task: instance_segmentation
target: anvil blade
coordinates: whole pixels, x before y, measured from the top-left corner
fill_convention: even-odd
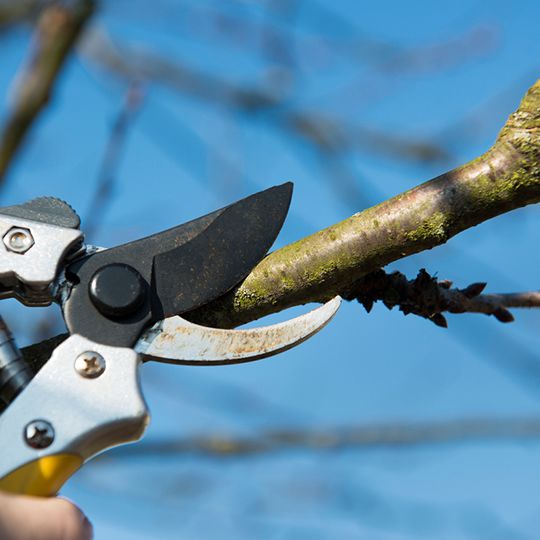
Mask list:
[[[340,306],[341,299],[339,296],[308,313],[284,322],[264,327],[235,330],[229,330],[206,327],[192,323],[178,316],[167,318],[145,333],[137,343],[136,350],[144,356],[145,360],[152,360],[169,363],[193,365],[215,365],[240,363],[259,359],[274,355],[293,347],[315,334],[331,320]]]

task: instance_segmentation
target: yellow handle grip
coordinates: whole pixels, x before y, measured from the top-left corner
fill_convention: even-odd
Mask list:
[[[16,469],[0,480],[0,490],[20,494],[38,496],[54,496],[62,486],[81,466],[83,461],[81,457],[73,454],[58,454],[44,457],[28,463]]]

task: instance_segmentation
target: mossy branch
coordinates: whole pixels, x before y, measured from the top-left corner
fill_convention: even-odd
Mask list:
[[[226,296],[189,314],[191,320],[212,326],[233,327],[292,306],[314,301],[323,301],[350,288],[356,281],[372,271],[401,258],[442,244],[455,235],[498,215],[540,201],[540,80],[527,93],[516,112],[511,115],[492,148],[475,160],[353,216],[341,222],[272,253],[256,266],[243,283]]]
[[[220,299],[188,314],[190,320],[211,326],[230,328],[295,305],[323,301],[341,293],[350,292],[363,276],[400,258],[435,247],[462,231],[511,210],[540,201],[540,80],[528,92],[517,111],[511,115],[492,148],[475,160],[395,197],[268,255],[238,287]],[[27,348],[22,352],[34,369],[38,369],[64,338],[64,334]],[[488,312],[477,306],[473,311]],[[514,295],[502,300],[515,299]]]

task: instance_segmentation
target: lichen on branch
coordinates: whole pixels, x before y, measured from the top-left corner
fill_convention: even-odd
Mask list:
[[[517,111],[511,115],[492,148],[475,160],[316,233],[272,253],[259,263],[242,283],[229,293],[214,302],[185,315],[190,320],[215,327],[230,328],[302,303],[323,301],[337,294],[348,294],[364,276],[398,259],[442,244],[458,233],[508,211],[540,201],[540,80],[528,92]],[[532,307],[538,304],[538,292],[533,295],[482,295],[468,305],[469,311],[494,314],[497,307]],[[47,359],[52,351],[66,336],[62,335],[27,348],[22,351],[30,365],[37,370]]]
[[[233,327],[292,306],[315,301],[322,301],[342,292],[367,274],[396,260],[443,244],[453,236],[500,214],[540,201],[540,80],[527,93],[516,112],[512,114],[493,145],[486,153],[474,160],[325,229],[272,253],[261,262],[242,283],[227,295],[189,315],[191,320],[212,326]]]

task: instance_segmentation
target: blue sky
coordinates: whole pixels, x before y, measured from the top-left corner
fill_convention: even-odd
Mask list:
[[[251,457],[212,458],[194,454],[165,457],[116,458],[87,466],[68,483],[63,493],[81,505],[95,524],[97,539],[181,538],[356,539],[535,539],[540,525],[540,445],[536,442],[479,442],[464,444],[325,452],[298,450]],[[256,436],[261,430],[286,427],[319,429],[374,424],[470,418],[535,416],[539,414],[540,388],[533,377],[516,368],[521,361],[540,362],[539,313],[517,311],[515,323],[505,326],[483,316],[450,316],[448,330],[377,305],[369,316],[358,304],[347,304],[321,334],[294,350],[268,360],[238,366],[203,368],[145,365],[142,371],[143,387],[153,416],[146,440],[218,434]],[[499,128],[540,73],[538,31],[540,5],[536,2],[357,2],[298,2],[297,31],[310,45],[297,48],[299,77],[287,107],[330,115],[370,130],[444,144],[451,155],[445,162],[420,163],[385,155],[364,146],[343,153],[338,161],[350,170],[369,204],[405,190],[481,153],[493,143]],[[92,242],[108,247],[181,223],[250,193],[290,179],[296,183],[291,212],[276,245],[283,245],[363,209],[356,201],[339,198],[335,180],[321,164],[320,155],[277,126],[271,112],[250,116],[150,83],[145,88],[145,98],[129,132],[110,203]],[[84,227],[111,126],[122,104],[126,84],[81,53],[69,61],[48,111],[40,118],[1,193],[3,205],[46,194],[63,198],[81,213]],[[461,286],[485,280],[491,292],[538,289],[538,208],[526,208],[471,229],[444,246],[390,265],[412,276],[422,267]],[[142,2],[104,2],[96,23],[116,39],[244,85],[259,80],[266,68],[259,55],[198,30],[192,2],[159,1],[150,8]],[[27,48],[28,34],[19,30],[3,38],[0,77],[4,109],[8,107],[12,81]],[[47,315],[44,309],[29,310],[9,300],[3,313],[23,345],[32,339],[27,326]],[[250,21],[263,21],[264,10],[254,2],[230,2],[221,7]],[[386,62],[375,61],[365,51],[365,41],[393,51]],[[288,29],[286,17],[275,25]],[[428,51],[418,58],[411,51]]]

